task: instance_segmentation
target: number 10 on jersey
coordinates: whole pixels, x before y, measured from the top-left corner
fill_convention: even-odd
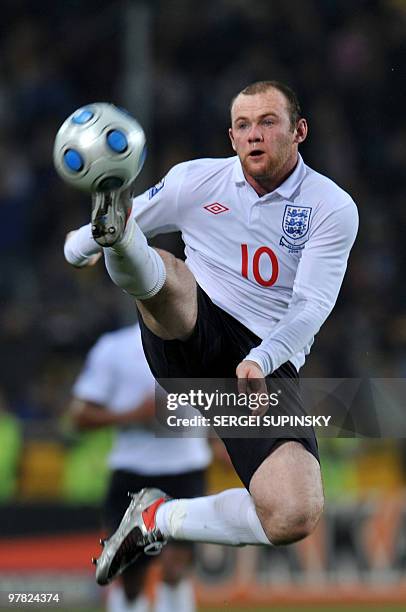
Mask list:
[[[252,256],[252,273],[255,280],[261,286],[268,287],[273,286],[278,277],[279,269],[278,261],[275,253],[270,247],[264,246],[259,246],[254,252]],[[243,277],[248,279],[251,255],[247,244],[241,244],[241,272]],[[272,269],[271,277],[267,279],[262,277],[260,270],[260,261],[263,256],[269,258]]]

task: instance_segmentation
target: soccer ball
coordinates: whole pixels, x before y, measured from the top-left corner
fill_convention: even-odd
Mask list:
[[[67,118],[58,131],[55,141],[53,155],[55,168],[62,179],[74,187],[90,192],[118,190],[125,189],[139,174],[143,166],[146,155],[145,134],[140,124],[126,111],[108,103],[94,103],[80,108]]]

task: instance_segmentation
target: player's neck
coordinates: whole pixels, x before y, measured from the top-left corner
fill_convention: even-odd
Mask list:
[[[245,175],[246,180],[253,188],[260,197],[272,192],[276,189],[292,174],[295,169],[297,165],[298,159],[296,159],[286,167],[285,167],[279,172],[274,176],[270,177],[261,177],[255,178],[249,175]]]
[[[267,179],[256,179],[250,176],[246,176],[246,180],[260,197],[272,192],[280,183],[277,186],[274,182]]]

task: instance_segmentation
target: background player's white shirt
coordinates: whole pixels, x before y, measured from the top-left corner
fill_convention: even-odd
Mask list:
[[[238,157],[219,159],[201,159],[182,163],[172,168],[163,180],[151,189],[134,199],[133,213],[143,232],[149,237],[171,231],[180,230],[186,246],[186,262],[199,284],[215,303],[236,318],[262,339],[261,344],[250,352],[247,358],[256,361],[267,375],[289,359],[299,369],[303,364],[318,330],[333,308],[345,273],[348,256],[357,232],[358,218],[356,207],[350,196],[329,179],[308,167],[299,155],[298,165],[286,181],[272,192],[260,197],[245,179]]]
[[[82,400],[96,403],[118,413],[134,409],[155,393],[155,382],[145,358],[142,346],[139,325],[134,325],[103,335],[90,351],[83,369],[73,386],[73,395]],[[211,453],[206,439],[198,438],[157,438],[152,430],[141,424],[118,430],[113,448],[109,458],[109,464],[112,469],[123,469],[146,475],[173,474],[206,468],[211,458]]]

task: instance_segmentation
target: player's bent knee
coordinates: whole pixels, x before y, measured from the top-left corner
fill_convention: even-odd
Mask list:
[[[292,502],[284,504],[270,512],[258,511],[258,515],[266,535],[271,543],[276,546],[290,544],[302,540],[311,534],[316,527],[323,511],[323,498],[317,500],[313,500],[306,503],[298,503]]]
[[[320,518],[321,513],[317,515],[307,516],[303,514],[297,514],[293,516],[288,516],[282,519],[272,527],[268,537],[275,546],[284,545],[297,542],[309,536],[314,530]]]

